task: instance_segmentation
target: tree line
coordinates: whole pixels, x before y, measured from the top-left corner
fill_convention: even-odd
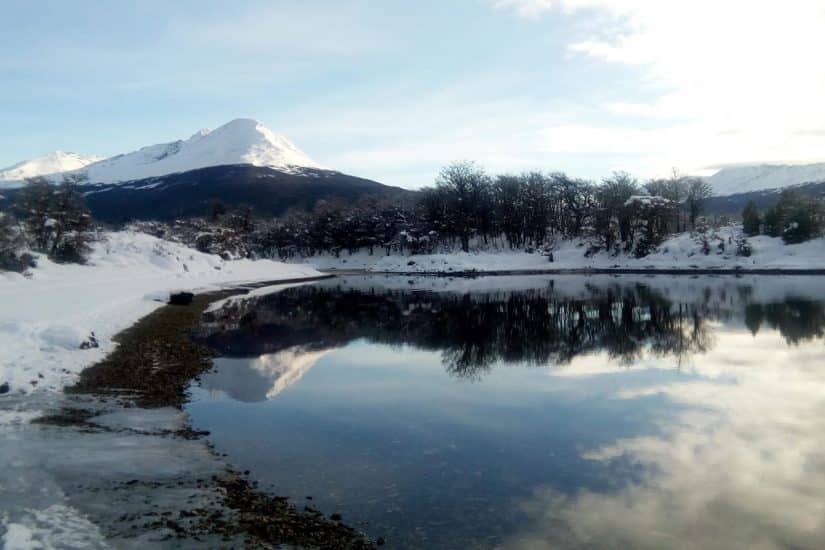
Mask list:
[[[615,173],[598,183],[570,177],[562,173],[529,172],[524,174],[491,176],[473,162],[450,164],[442,169],[433,186],[421,190],[414,199],[400,203],[370,197],[351,204],[321,201],[311,212],[293,211],[275,220],[257,220],[247,226],[249,236],[243,240],[253,253],[284,258],[365,250],[374,255],[377,250],[387,254],[402,252],[429,253],[434,251],[491,247],[551,251],[557,240],[580,237],[586,239],[590,253],[605,250],[617,254],[621,252],[644,256],[671,233],[696,227],[712,189],[704,179],[677,176],[642,183],[625,173]],[[202,233],[207,223],[220,225],[228,213],[219,207],[199,226],[190,227],[188,232],[198,235],[207,250],[213,243]]]
[[[459,162],[443,167],[433,185],[401,200],[369,195],[351,203],[341,200],[319,201],[311,211],[293,210],[277,218],[258,218],[251,208],[229,208],[216,200],[207,216],[166,223],[142,222],[136,228],[163,238],[177,240],[205,252],[222,254],[225,258],[250,257],[287,258],[325,253],[339,255],[363,250],[370,254],[425,253],[447,250],[482,248],[508,248],[542,252],[552,260],[552,249],[560,239],[581,238],[587,254],[603,251],[645,256],[672,233],[701,227],[705,201],[711,194],[710,185],[703,179],[679,175],[642,182],[620,171],[597,182],[571,177],[561,172],[490,175],[473,162]],[[55,261],[82,261],[89,247],[94,221],[71,180],[56,186],[41,178],[30,179],[15,201],[0,214],[0,268],[23,270],[32,262],[22,249],[46,254]],[[783,237],[789,243],[800,242],[822,234],[825,219],[821,201],[786,190],[775,207],[761,213],[750,203],[743,213],[743,227],[746,235],[764,234]]]
[[[354,202],[319,201],[311,211],[293,210],[276,219],[256,218],[250,208],[230,209],[217,201],[205,218],[178,220],[172,224],[140,223],[140,229],[164,238],[175,238],[206,252],[219,253],[229,257],[305,257],[323,253],[339,255],[364,250],[371,255],[401,253],[423,254],[443,250],[486,248],[542,251],[549,256],[557,240],[579,237],[587,243],[587,252],[629,253],[641,258],[672,233],[699,225],[705,199],[711,195],[710,185],[703,179],[679,176],[642,182],[625,173],[615,173],[597,183],[567,176],[563,173],[528,172],[523,174],[490,176],[472,161],[450,164],[441,170],[433,185],[402,201],[370,196]]]
[[[788,244],[800,243],[822,235],[825,225],[825,206],[821,199],[805,196],[792,189],[788,189],[782,192],[776,205],[761,212],[753,201],[749,202],[745,207],[742,214],[743,231],[747,236],[765,235],[782,238]]]

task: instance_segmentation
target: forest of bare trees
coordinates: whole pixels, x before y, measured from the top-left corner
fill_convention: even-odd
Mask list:
[[[710,194],[710,186],[702,179],[678,176],[641,183],[626,173],[616,173],[597,183],[570,177],[562,173],[531,172],[515,175],[491,176],[473,162],[450,164],[440,172],[433,186],[422,190],[416,199],[402,205],[367,199],[355,204],[318,204],[313,212],[293,212],[271,223],[262,223],[256,230],[255,247],[283,257],[329,252],[354,251],[360,249],[424,253],[439,249],[457,249],[468,251],[472,247],[486,247],[492,243],[514,249],[549,250],[558,239],[582,237],[588,239],[591,251],[605,250],[643,256],[673,232],[695,227],[702,213],[702,203]]]

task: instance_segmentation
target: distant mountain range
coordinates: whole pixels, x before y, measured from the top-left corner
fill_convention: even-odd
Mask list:
[[[821,198],[825,197],[825,163],[798,165],[751,165],[723,168],[708,179],[713,189],[714,195],[705,202],[705,210],[711,214],[740,215],[747,203],[753,201],[761,211],[771,207],[777,202],[782,190],[791,189],[803,195]]]
[[[705,211],[710,214],[722,214],[740,216],[747,203],[753,201],[760,210],[764,210],[775,205],[779,198],[782,191],[792,189],[799,194],[812,197],[825,198],[825,181],[794,185],[784,187],[739,193],[722,196],[714,196],[705,201]]]
[[[200,130],[187,139],[147,146],[132,152],[105,158],[58,151],[0,170],[0,190],[11,199],[27,178],[42,176],[56,183],[70,177],[86,197],[94,216],[104,221],[121,222],[136,219],[165,219],[206,214],[215,201],[222,201],[228,206],[250,206],[261,215],[280,215],[291,208],[310,209],[320,200],[339,199],[352,201],[364,196],[404,196],[412,192],[324,168],[283,136],[275,134],[253,119],[235,119],[214,130]],[[800,165],[747,165],[722,168],[708,179],[715,195],[707,203],[708,213],[738,214],[749,200],[754,200],[762,209],[775,203],[781,189],[792,187],[810,196],[825,196],[825,163]]]
[[[248,206],[261,215],[280,215],[291,208],[310,209],[320,200],[340,199],[354,201],[364,196],[401,196],[410,192],[324,168],[295,146],[288,138],[275,134],[254,119],[236,119],[214,130],[201,130],[187,139],[147,146],[136,151],[107,158],[85,157],[72,153],[58,152],[20,163],[0,171],[0,189],[12,200],[27,178],[41,176],[56,183],[68,178],[77,183],[79,191],[84,194],[94,217],[102,221],[121,222],[138,219],[168,219],[206,214],[217,200],[229,207]]]
[[[723,168],[708,179],[712,187],[715,196],[720,196],[776,189],[804,184],[825,182],[825,163],[817,163],[815,164],[789,165],[775,165],[771,164],[753,165],[747,165]]]

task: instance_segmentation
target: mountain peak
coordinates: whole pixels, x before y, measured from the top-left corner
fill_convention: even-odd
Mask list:
[[[232,128],[252,130],[256,130],[260,128],[267,129],[260,122],[255,119],[249,118],[236,118],[224,124],[221,128]]]
[[[19,180],[36,175],[51,175],[53,180],[66,171],[79,176],[91,183],[114,183],[137,180],[220,165],[249,165],[272,168],[284,171],[292,171],[297,168],[322,168],[286,137],[275,134],[258,121],[247,118],[237,118],[213,130],[205,129],[200,130],[187,139],[147,146],[126,154],[118,155],[102,160],[98,158],[87,159],[74,154],[58,152],[14,166],[0,173],[0,180]]]

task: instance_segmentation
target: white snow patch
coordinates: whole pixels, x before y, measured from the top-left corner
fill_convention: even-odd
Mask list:
[[[108,547],[103,536],[98,527],[78,513],[74,508],[61,504],[55,504],[43,509],[31,509],[25,512],[22,519],[5,525],[6,531],[2,539],[4,550],[25,550],[67,548],[102,549]]]

